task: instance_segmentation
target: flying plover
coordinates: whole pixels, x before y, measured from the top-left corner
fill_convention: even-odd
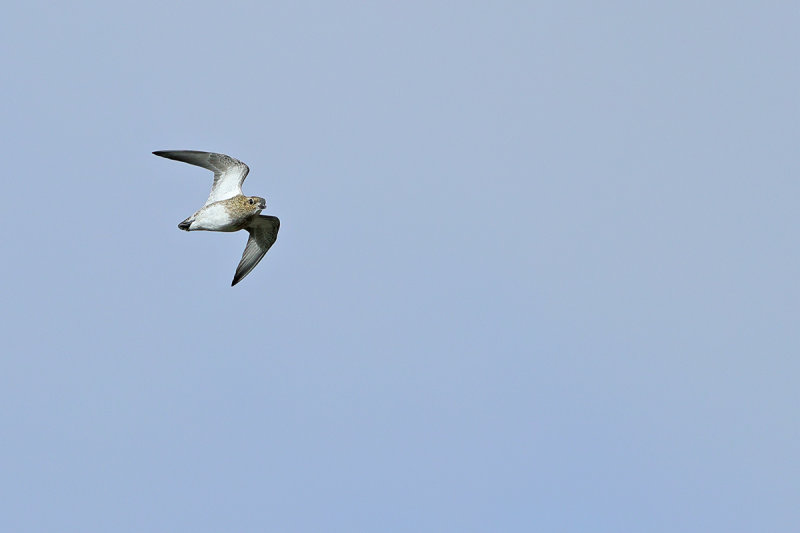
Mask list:
[[[233,232],[244,229],[248,231],[249,238],[233,279],[231,286],[235,285],[252,271],[276,240],[280,225],[278,217],[260,215],[261,210],[266,209],[266,199],[255,196],[243,196],[241,187],[249,171],[249,167],[241,161],[223,154],[198,151],[180,150],[182,151],[154,151],[154,155],[187,163],[205,168],[215,173],[211,192],[204,206],[177,225],[181,229],[187,231],[203,230],[208,231]]]

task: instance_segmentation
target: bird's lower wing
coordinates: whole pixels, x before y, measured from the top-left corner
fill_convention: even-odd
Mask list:
[[[232,282],[231,287],[235,285],[251,272],[261,260],[276,240],[280,225],[279,219],[273,216],[257,215],[246,228],[249,234],[249,238]]]

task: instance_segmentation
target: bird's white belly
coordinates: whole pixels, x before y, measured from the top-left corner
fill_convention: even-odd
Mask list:
[[[223,231],[234,231],[237,229],[232,218],[224,205],[216,204],[211,204],[198,211],[193,222],[191,223],[190,230]]]

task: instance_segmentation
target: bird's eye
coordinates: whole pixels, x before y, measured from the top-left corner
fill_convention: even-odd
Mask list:
[[[251,198],[248,200],[250,205],[254,204],[253,203],[253,199]]]

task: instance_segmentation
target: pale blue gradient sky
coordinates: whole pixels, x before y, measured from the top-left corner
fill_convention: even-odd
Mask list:
[[[71,6],[15,2],[6,6],[0,24],[4,176],[0,386],[0,530],[18,532],[248,532],[800,531],[800,331],[798,40],[800,11],[793,2],[470,2],[159,3],[81,3]],[[227,152],[251,165],[244,193],[264,196],[283,224],[279,239],[264,261],[236,288],[229,285],[247,235],[184,233],[175,227],[208,196],[210,173],[150,155],[157,149],[195,149]]]

